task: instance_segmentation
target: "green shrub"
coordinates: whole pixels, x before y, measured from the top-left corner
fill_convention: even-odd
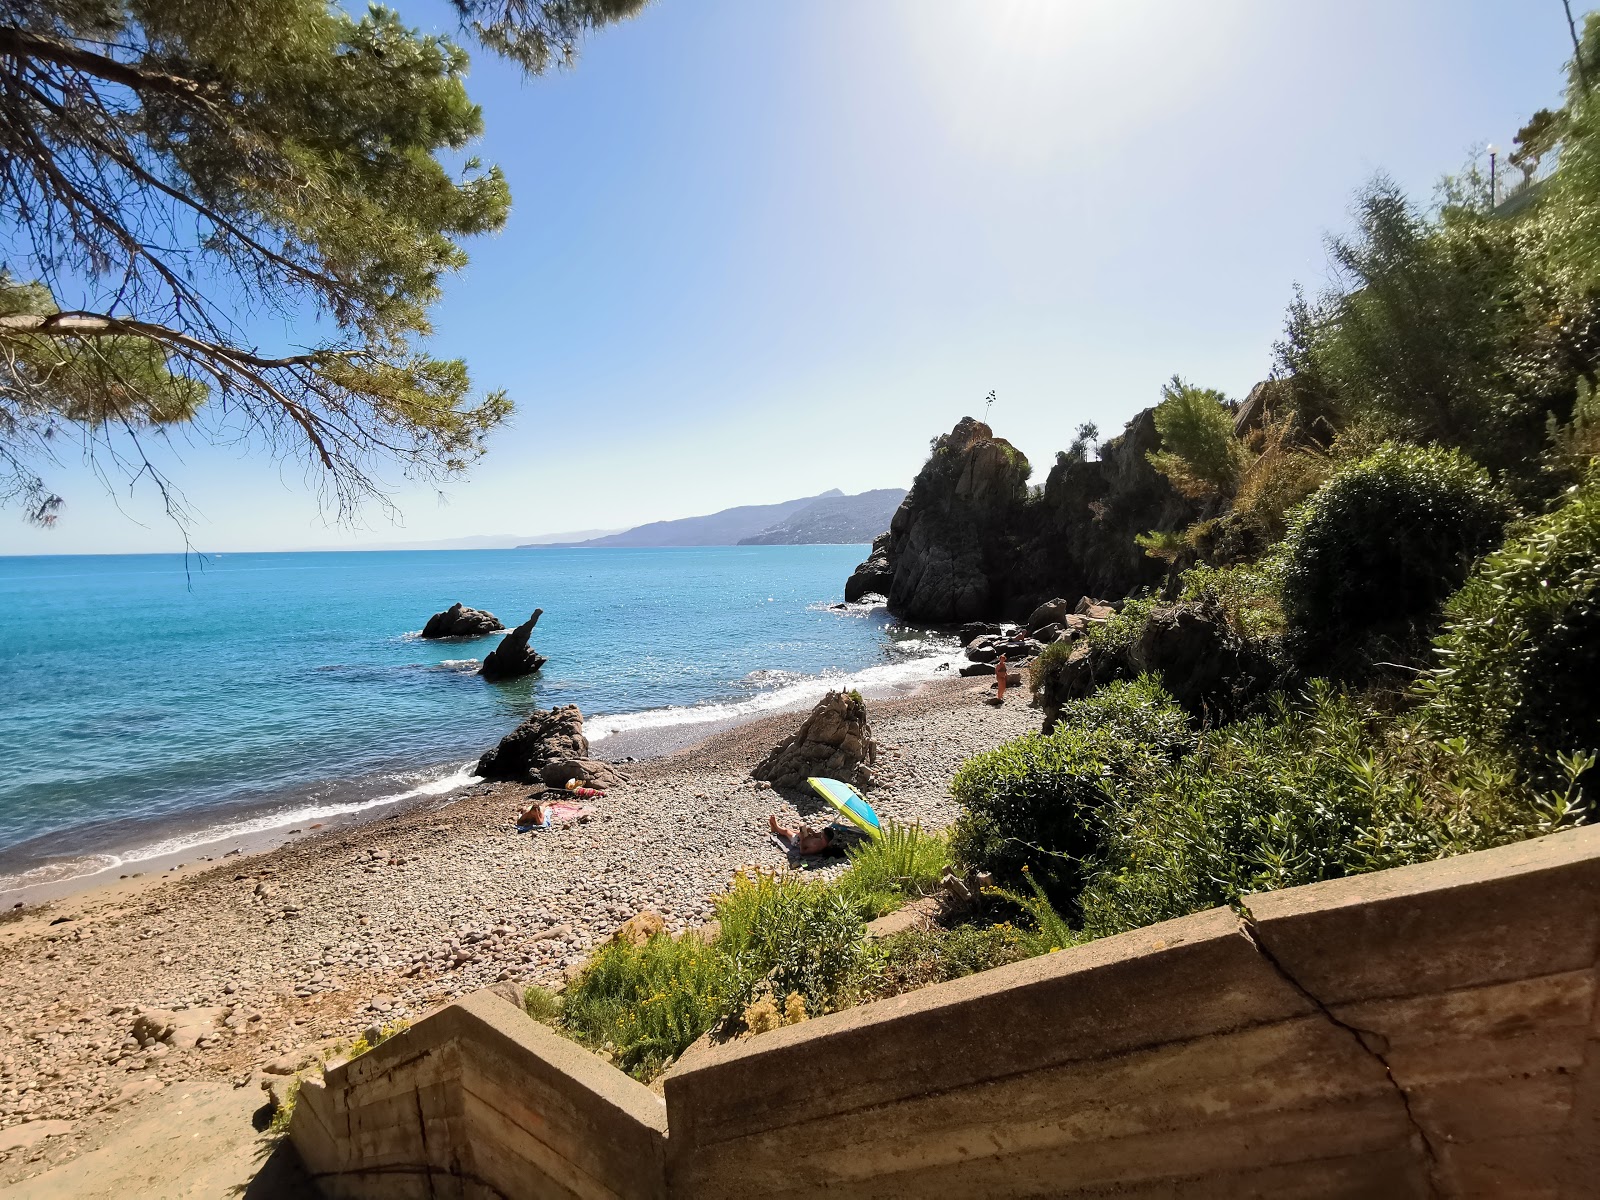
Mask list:
[[[524,1009],[530,1017],[542,1023],[553,1024],[561,1017],[562,1008],[560,996],[542,986],[532,985],[524,988],[523,1003]]]
[[[1083,932],[1101,937],[1222,904],[1259,892],[1466,852],[1551,831],[1572,818],[1564,802],[1518,786],[1501,757],[1430,738],[1415,720],[1386,724],[1354,701],[1318,682],[1298,706],[1278,700],[1267,714],[1205,733],[1196,749],[1153,779],[1115,780],[1101,813],[1104,841],[1080,900]]]
[[[1252,641],[1263,642],[1282,636],[1285,628],[1280,579],[1275,561],[1224,567],[1196,566],[1183,574],[1180,599],[1187,601],[1215,601],[1235,629]]]
[[[660,933],[640,946],[613,941],[598,952],[562,997],[562,1027],[588,1047],[611,1054],[620,1067],[640,1080],[649,1080],[715,1024],[728,1011],[734,984],[728,960],[714,948],[691,936],[678,940]]]
[[[847,893],[824,879],[807,878],[795,872],[747,874],[740,872],[731,888],[714,902],[720,930],[715,947],[730,960],[733,982],[731,1013],[746,1006],[761,987],[778,996],[799,993],[809,1014],[821,1014],[837,1006],[856,967],[863,947],[864,927],[863,915]]]
[[[855,997],[862,1002],[889,997],[997,967],[1030,956],[1022,933],[1009,924],[963,925],[950,930],[940,929],[913,930],[891,936],[873,944],[864,959]]]
[[[1105,655],[1125,653],[1137,639],[1150,615],[1162,602],[1156,594],[1130,598],[1109,619],[1090,627],[1087,636],[1091,646]]]
[[[1027,956],[1034,956],[1067,948],[1087,940],[1082,934],[1072,928],[1068,920],[1050,901],[1045,892],[1028,872],[1024,878],[1028,889],[1026,893],[1004,889],[994,889],[994,894],[1020,911],[1028,927],[1018,935],[1018,943]]]
[[[1120,680],[1107,684],[1088,697],[1063,704],[1060,715],[1061,724],[1085,731],[1106,731],[1125,743],[1165,758],[1174,758],[1193,747],[1195,739],[1186,715],[1158,680],[1153,675],[1143,675],[1131,680]]]
[[[1435,642],[1442,663],[1420,685],[1436,721],[1448,731],[1507,750],[1530,777],[1548,783],[1560,775],[1559,755],[1600,751],[1600,478],[1572,490],[1562,507],[1533,523],[1498,552],[1487,558],[1446,608],[1447,626]]]
[[[1243,474],[1246,458],[1244,447],[1233,434],[1233,414],[1224,394],[1213,389],[1196,388],[1176,376],[1162,388],[1163,399],[1154,409],[1154,421],[1161,438],[1162,450],[1147,454],[1149,462],[1168,479],[1180,494],[1192,499],[1233,495]]]
[[[1064,707],[1059,725],[1052,734],[1030,734],[967,760],[954,778],[951,791],[964,810],[951,831],[951,853],[959,862],[992,872],[1000,882],[1017,886],[1029,868],[1054,902],[1070,909],[1081,883],[1084,863],[1098,848],[1100,837],[1097,815],[1111,778],[1122,775],[1138,778],[1158,768],[1168,754],[1181,750],[1189,736],[1185,717],[1152,679],[1109,685],[1094,696]]]
[[[940,877],[951,861],[946,835],[926,832],[918,824],[908,825],[890,820],[884,822],[880,837],[868,840],[847,850],[850,867],[836,885],[848,896],[888,896],[900,899],[930,895],[937,889]]]
[[[1382,630],[1403,637],[1433,618],[1444,599],[1462,584],[1475,558],[1496,544],[1510,512],[1484,471],[1456,451],[1388,444],[1367,458],[1342,468],[1292,515],[1282,548],[1282,604],[1287,623],[1301,650],[1312,657],[1333,644]]]

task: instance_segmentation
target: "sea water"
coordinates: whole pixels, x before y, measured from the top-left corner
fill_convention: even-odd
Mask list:
[[[375,815],[467,784],[476,758],[536,707],[579,704],[592,741],[671,731],[683,737],[740,718],[808,703],[830,686],[854,685],[879,694],[929,677],[953,657],[953,639],[897,626],[879,606],[832,607],[863,546],[377,552],[0,558],[0,890],[114,870],[201,845],[367,812]],[[531,643],[550,660],[535,677],[490,685],[475,672],[502,634],[471,641],[421,641],[426,617],[458,601],[494,612],[509,628],[544,608]]]

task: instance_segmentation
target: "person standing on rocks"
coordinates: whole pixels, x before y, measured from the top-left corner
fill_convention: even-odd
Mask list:
[[[1003,705],[1005,695],[1007,687],[1008,667],[1005,653],[1000,653],[995,666],[996,675],[997,705]]]

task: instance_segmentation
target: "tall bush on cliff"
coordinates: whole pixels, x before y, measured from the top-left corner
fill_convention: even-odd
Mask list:
[[[0,217],[11,229],[0,296],[0,502],[19,502],[30,520],[50,524],[60,503],[41,476],[61,442],[86,446],[104,472],[153,477],[175,516],[181,501],[141,451],[141,431],[171,426],[299,459],[344,516],[363,497],[378,494],[374,468],[392,462],[423,478],[459,471],[482,452],[485,435],[510,412],[503,393],[473,394],[464,362],[431,357],[424,345],[443,276],[465,265],[464,240],[502,228],[510,196],[500,169],[456,156],[482,131],[482,116],[465,91],[468,55],[449,39],[408,28],[394,11],[376,5],[357,18],[322,0],[33,0],[0,6]],[[582,32],[636,12],[645,0],[452,0],[457,17],[478,42],[534,72],[569,59]],[[299,337],[275,320],[246,325],[247,311],[293,316]],[[253,339],[277,329],[285,345],[263,351]]]
[[[1154,421],[1161,438],[1161,450],[1148,453],[1149,462],[1169,479],[1178,492],[1191,499],[1232,498],[1247,466],[1244,447],[1234,435],[1232,410],[1226,397],[1218,390],[1196,387],[1175,376],[1162,389],[1162,399],[1154,411]]]

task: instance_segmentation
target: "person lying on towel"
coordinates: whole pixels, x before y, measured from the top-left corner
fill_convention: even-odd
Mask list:
[[[793,829],[780,824],[775,814],[768,818],[772,835],[779,840],[790,853],[809,856],[826,853],[835,846],[836,830],[831,826],[815,831],[803,825]]]

